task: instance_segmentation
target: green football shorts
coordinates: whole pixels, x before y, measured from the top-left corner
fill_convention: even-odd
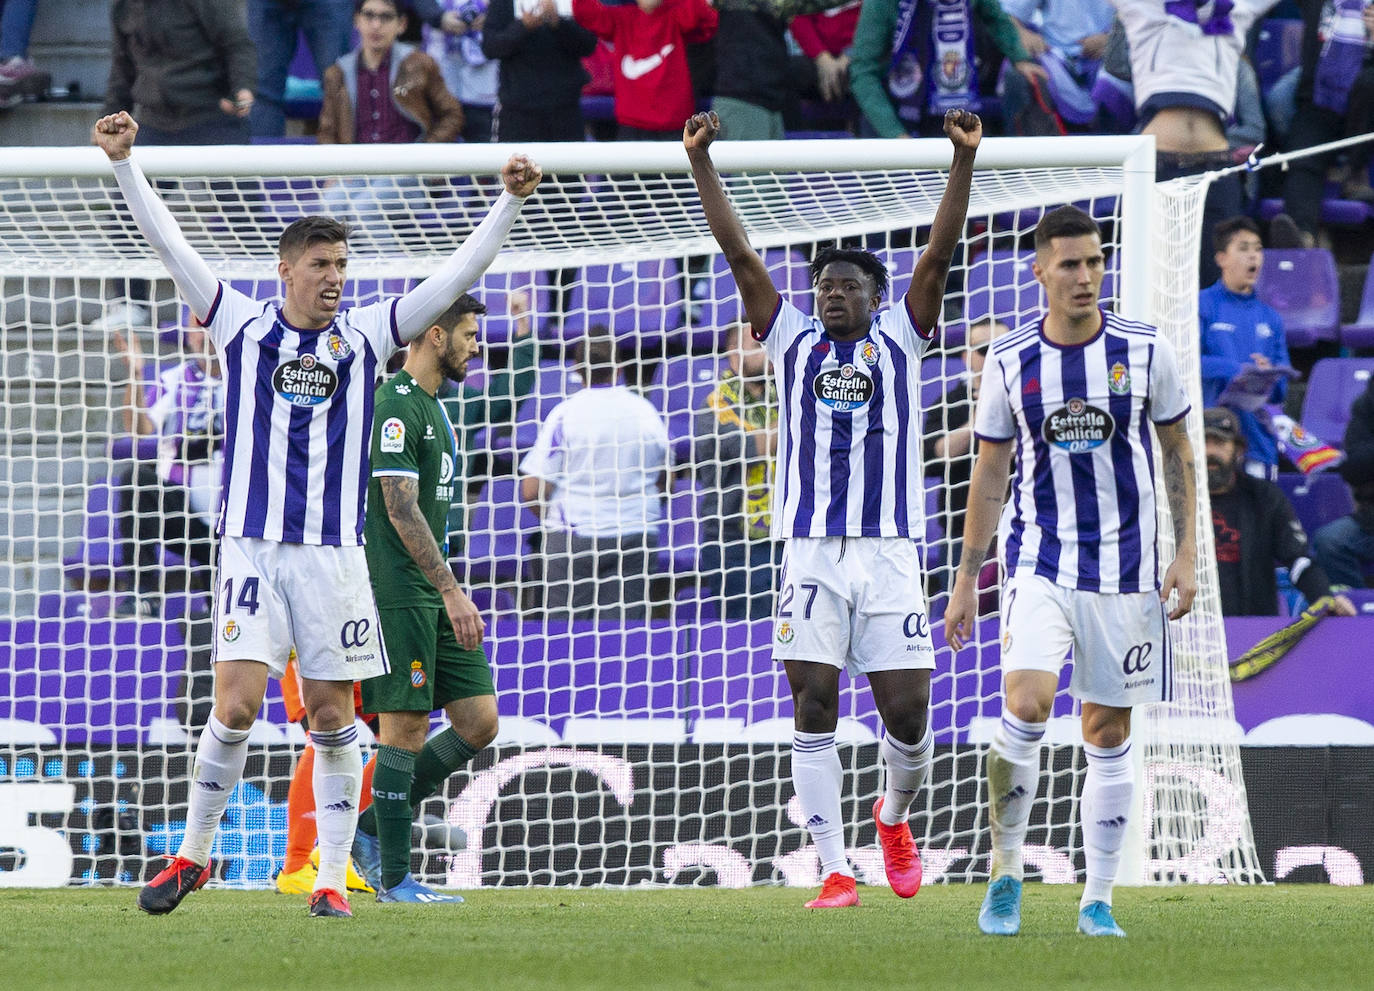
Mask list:
[[[383,640],[391,667],[390,673],[362,681],[361,688],[364,711],[371,713],[412,711],[433,712],[458,699],[496,694],[488,659],[483,648],[468,650],[459,646],[444,608],[437,607],[399,607],[379,610]]]

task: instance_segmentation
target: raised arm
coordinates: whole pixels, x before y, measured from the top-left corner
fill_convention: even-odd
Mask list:
[[[1173,524],[1175,540],[1175,556],[1165,574],[1160,594],[1162,601],[1167,602],[1172,592],[1178,591],[1178,604],[1168,613],[1171,620],[1181,618],[1189,612],[1197,590],[1196,563],[1196,469],[1193,451],[1186,427],[1186,417],[1182,417],[1170,424],[1155,424],[1163,458],[1165,487]]]
[[[139,229],[167,269],[179,291],[195,315],[202,320],[207,317],[219,291],[219,283],[209,267],[188,242],[169,211],[130,156],[139,125],[126,110],[99,118],[93,129],[93,141],[105,152],[112,163],[116,180]]]
[[[686,123],[683,137],[694,179],[708,224],[729,265],[744,304],[745,312],[757,336],[765,335],[778,303],[779,295],[760,256],[751,248],[746,231],[728,200],[709,152],[709,147],[719,133],[720,123],[715,111],[694,114]]]
[[[485,219],[433,274],[399,299],[396,305],[397,330],[402,341],[408,341],[424,332],[457,297],[471,286],[491,264],[514,223],[525,200],[542,180],[542,172],[537,164],[523,155],[511,155],[501,173],[505,189]]]
[[[960,650],[972,637],[976,620],[977,582],[998,524],[1006,494],[1013,440],[993,441],[980,438],[978,453],[972,473],[964,527],[962,555],[954,587],[945,615],[945,638],[953,650]]]
[[[445,609],[459,645],[467,649],[475,649],[481,645],[484,623],[477,609],[460,587],[433,535],[428,522],[418,504],[418,478],[400,475],[383,475],[379,479],[388,517],[409,554],[424,575],[441,595]]]
[[[916,326],[926,335],[933,334],[941,316],[946,282],[954,253],[964,232],[975,155],[981,136],[981,121],[977,115],[965,110],[950,110],[945,114],[944,129],[954,146],[954,154],[947,181],[932,227],[928,244],[917,261],[906,297],[908,309]]]

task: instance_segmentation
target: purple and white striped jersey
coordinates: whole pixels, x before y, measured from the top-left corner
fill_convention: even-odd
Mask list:
[[[395,321],[395,298],[343,311],[323,330],[300,330],[287,324],[277,303],[252,300],[221,281],[217,297],[204,322],[219,354],[226,388],[223,492],[219,534],[315,545],[350,546],[361,544],[368,478],[374,384],[381,366],[401,345]]]
[[[781,297],[763,342],[778,381],[780,415],[775,484],[782,497],[774,499],[772,538],[842,536],[914,537],[924,535],[924,499],[921,458],[919,380],[921,357],[931,341],[913,323],[904,299],[873,317],[868,335],[854,342],[833,341],[817,317],[808,317]]]
[[[1103,326],[1091,340],[1076,346],[1055,345],[1043,336],[1043,319],[1022,326],[992,343],[983,373],[974,427],[976,437],[993,442],[1016,440],[1016,464],[1011,496],[1003,512],[999,532],[1007,573],[1036,573],[1063,587],[1103,593],[1132,593],[1158,589],[1160,579],[1156,543],[1156,502],[1153,443],[1149,423],[1170,424],[1184,417],[1190,408],[1172,347],[1155,327],[1103,312]]]

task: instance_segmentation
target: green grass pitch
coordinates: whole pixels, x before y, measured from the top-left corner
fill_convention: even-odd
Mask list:
[[[1374,986],[1374,887],[1311,886],[1126,888],[1118,890],[1114,907],[1128,940],[1089,939],[1074,932],[1079,887],[1030,884],[1026,889],[1022,935],[1014,938],[983,937],[975,927],[984,885],[931,885],[907,902],[882,889],[860,888],[860,908],[810,913],[801,907],[809,892],[780,888],[629,891],[554,889],[476,891],[463,906],[379,906],[368,895],[353,898],[354,920],[310,920],[303,899],[266,892],[201,890],[169,916],[153,918],[136,911],[134,889],[9,890],[0,893],[0,988],[19,991],[54,988],[161,989],[271,989],[467,988],[506,991],[529,988],[688,989],[934,988],[943,991],[1061,989],[1356,989]]]

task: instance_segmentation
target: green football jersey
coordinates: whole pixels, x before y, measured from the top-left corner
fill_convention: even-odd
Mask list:
[[[455,491],[458,454],[454,430],[442,404],[403,370],[376,390],[366,519],[364,529],[366,555],[378,607],[442,604],[442,597],[413,560],[388,516],[380,481],[385,476],[400,476],[417,480],[419,508],[444,556],[448,557],[447,518]]]

